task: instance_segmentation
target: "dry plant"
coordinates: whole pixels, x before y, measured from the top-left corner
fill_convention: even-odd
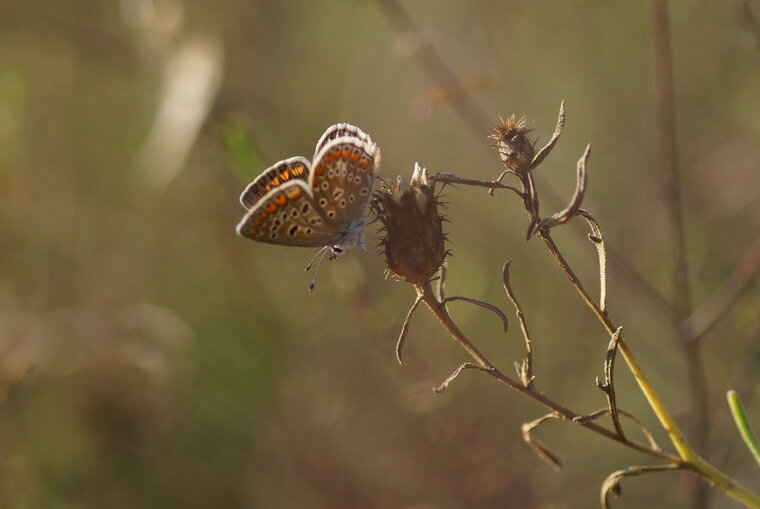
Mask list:
[[[546,217],[541,217],[539,193],[533,174],[551,152],[563,131],[566,111],[562,103],[553,135],[545,146],[537,150],[526,119],[517,120],[513,115],[495,127],[490,137],[503,165],[503,172],[493,181],[474,180],[443,173],[428,175],[427,170],[417,165],[409,184],[400,177],[394,182],[383,182],[373,201],[372,210],[382,225],[382,245],[389,275],[415,286],[416,298],[404,321],[396,348],[397,358],[401,363],[403,347],[413,313],[422,302],[427,306],[451,337],[464,348],[472,360],[461,365],[436,388],[435,392],[444,392],[462,372],[469,370],[483,373],[545,406],[550,413],[522,425],[523,438],[541,457],[558,469],[562,462],[549,446],[534,438],[531,432],[547,420],[556,419],[571,422],[657,460],[655,465],[632,466],[611,473],[601,486],[601,506],[610,507],[610,500],[620,494],[620,482],[627,477],[672,470],[685,470],[704,480],[749,507],[760,508],[760,497],[704,460],[687,440],[651,384],[623,336],[622,329],[607,311],[607,250],[599,222],[582,205],[586,190],[590,144],[577,162],[575,192],[563,209]],[[439,211],[440,199],[435,186],[439,184],[484,187],[492,194],[498,190],[506,190],[521,199],[528,217],[527,239],[537,237],[543,240],[557,265],[609,335],[610,341],[604,356],[602,380],[597,379],[597,385],[606,398],[606,406],[588,415],[576,412],[539,390],[534,372],[532,343],[526,316],[510,283],[510,260],[503,265],[502,284],[515,310],[526,348],[525,357],[515,364],[517,376],[513,378],[486,357],[452,319],[446,306],[450,301],[461,300],[483,307],[497,314],[507,330],[508,322],[506,314],[493,304],[467,297],[445,295],[446,257],[445,236]],[[552,237],[553,229],[580,217],[589,227],[588,239],[595,245],[598,259],[600,291],[595,297],[575,272]],[[614,376],[615,360],[619,352],[636,379],[640,389],[670,440],[675,452],[667,452],[656,443],[652,434],[637,417],[620,407],[616,397]],[[644,441],[632,439],[623,427],[623,419],[628,419],[644,437]],[[607,415],[611,418],[612,428],[599,424],[598,419]],[[516,178],[517,186],[501,183],[506,176]]]

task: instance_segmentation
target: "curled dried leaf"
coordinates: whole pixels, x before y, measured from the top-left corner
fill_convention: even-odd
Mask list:
[[[590,143],[577,163],[576,182],[576,186],[575,191],[568,205],[562,210],[556,213],[552,216],[543,220],[536,226],[535,231],[547,230],[564,223],[568,221],[577,213],[581,206],[584,198],[587,181],[587,162],[590,155]]]
[[[590,227],[592,233],[588,235],[589,240],[594,243],[597,250],[599,263],[600,285],[600,294],[599,305],[602,312],[606,312],[606,290],[607,286],[606,267],[606,249],[602,232],[596,219],[584,209],[579,209],[577,213],[586,220]]]
[[[530,169],[536,168],[549,154],[557,142],[564,128],[566,118],[565,109],[565,103],[564,99],[561,103],[557,124],[554,132],[548,143],[541,149],[540,149],[531,162]]]
[[[601,489],[601,505],[603,509],[610,509],[610,498],[619,498],[621,491],[620,483],[623,478],[641,475],[643,474],[660,472],[670,470],[675,470],[684,468],[680,465],[667,464],[669,465],[654,465],[634,466],[614,472],[603,482]]]
[[[550,449],[548,445],[532,436],[532,431],[547,420],[554,419],[562,420],[564,418],[556,412],[552,412],[533,421],[523,424],[521,428],[524,441],[532,448],[537,455],[554,469],[558,471],[562,466],[562,460]]]
[[[459,296],[452,296],[454,297],[449,297],[442,300],[441,303],[445,305],[448,302],[458,300],[468,302],[482,307],[490,310],[499,316],[502,321],[504,329],[504,333],[508,331],[509,323],[507,316],[497,307],[491,304],[476,299]]]

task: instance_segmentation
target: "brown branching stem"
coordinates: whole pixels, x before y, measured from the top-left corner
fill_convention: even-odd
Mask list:
[[[671,464],[680,462],[680,458],[640,443],[631,441],[622,438],[614,431],[590,421],[577,420],[581,415],[556,402],[544,394],[532,387],[526,387],[500,370],[483,354],[475,346],[457,326],[442,303],[436,297],[430,283],[423,285],[415,285],[419,299],[424,302],[446,330],[467,352],[476,364],[461,366],[448,380],[449,382],[463,371],[467,369],[477,369],[489,375],[504,384],[536,401],[556,413],[562,418],[577,423],[598,434],[655,458]]]
[[[470,129],[478,136],[488,129],[486,117],[476,104],[467,94],[464,88],[441,56],[424,36],[398,0],[379,0],[384,14],[397,35],[416,40],[418,47],[414,55],[420,66],[436,84],[452,91],[454,109],[463,118]],[[665,459],[672,465],[679,465],[679,461],[683,461],[683,467],[706,479],[731,496],[751,507],[760,507],[760,498],[697,456],[686,442],[677,427],[647,380],[626,344],[621,338],[619,348],[646,397],[679,453],[681,460]],[[665,0],[655,0],[655,14],[656,50],[658,55],[666,55],[668,60],[661,60],[657,68],[666,70],[655,74],[661,78],[658,96],[670,108],[657,108],[660,115],[660,126],[665,128],[665,137],[660,137],[661,147],[671,146],[674,150],[666,149],[664,162],[671,156],[675,159],[674,140],[675,129],[669,129],[666,123],[672,121],[673,100],[667,20],[667,4]],[[657,309],[666,310],[678,327],[688,315],[680,316],[653,286],[646,281],[627,261],[620,253],[608,248],[607,252],[612,262],[620,269],[627,280],[651,297]],[[603,299],[596,305],[577,279],[566,272],[571,281],[611,336],[616,328],[607,316]],[[428,296],[421,298],[441,321],[449,332],[459,341],[457,334],[461,335],[443,306],[436,303],[430,291]],[[527,210],[531,216],[530,234],[534,233],[533,229],[538,218],[538,203],[532,176],[527,190],[533,209]],[[495,375],[501,373],[492,366],[486,371],[520,392],[535,393],[513,381],[514,385]],[[482,368],[481,360],[485,360],[469,341],[460,342],[474,357]],[[684,263],[684,270],[677,270],[676,277],[686,283]],[[613,436],[607,436],[620,442],[620,437],[605,428],[600,428]],[[495,188],[494,182],[487,183],[483,181],[479,186]],[[546,189],[544,194],[553,202],[551,189]],[[661,51],[663,40],[667,42],[667,52]],[[562,255],[552,253],[559,264]],[[672,208],[680,215],[680,206]],[[519,195],[520,191],[505,185]],[[664,33],[667,39],[657,38]],[[421,295],[427,293],[417,288]],[[670,115],[669,121],[664,115]]]
[[[589,428],[598,433],[628,446],[651,455],[666,454],[670,459],[664,461],[671,465],[677,465],[696,474],[747,506],[760,509],[760,497],[701,458],[688,443],[657,393],[652,386],[638,362],[620,334],[618,341],[618,348],[652,409],[665,430],[678,453],[678,458],[622,438],[615,432],[603,427]],[[582,416],[569,416],[574,413],[536,391],[525,387],[496,369],[487,359],[482,356],[453,323],[445,309],[434,299],[432,289],[426,290],[417,287],[418,293],[452,336],[460,342],[481,367],[488,368],[487,373],[500,381],[538,401],[565,418],[572,420]],[[552,238],[549,229],[543,228],[536,230],[535,234],[543,239],[553,257],[565,275],[587,305],[602,324],[611,338],[617,332],[617,327],[604,309],[596,302],[576,275]],[[525,206],[532,223],[537,224],[539,220],[533,213],[537,208],[526,203]],[[532,177],[529,173],[527,178],[522,180],[524,186],[532,184]],[[531,193],[519,192],[526,202],[530,200]],[[577,422],[587,427],[594,422],[585,422],[581,419]]]
[[[682,464],[684,468],[689,470],[716,486],[730,496],[750,507],[760,508],[760,497],[708,463],[697,454],[688,443],[657,393],[652,386],[632,352],[624,341],[621,333],[618,345],[619,349],[635,378],[640,388],[677,451],[681,459],[673,464]],[[599,307],[574,273],[547,231],[540,231],[538,235],[543,238],[552,255],[566,276],[611,336],[617,329],[605,311]]]

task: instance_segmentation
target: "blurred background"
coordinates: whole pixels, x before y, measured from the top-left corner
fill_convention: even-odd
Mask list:
[[[403,367],[395,361],[394,345],[415,290],[385,277],[383,259],[354,250],[337,262],[324,263],[315,291],[303,269],[315,251],[254,243],[235,235],[241,189],[267,166],[293,155],[310,157],[323,130],[335,122],[355,123],[383,148],[382,177],[410,176],[414,163],[469,178],[492,179],[502,170],[487,143],[488,125],[512,113],[529,117],[540,143],[550,139],[563,98],[569,115],[564,135],[538,176],[548,215],[573,193],[575,164],[587,143],[593,143],[585,207],[598,217],[610,246],[627,261],[610,266],[609,310],[688,436],[696,432],[690,367],[662,298],[672,295],[673,236],[657,153],[652,7],[646,2],[396,1],[152,0],[4,0],[0,6],[0,507],[7,508],[258,507],[371,508],[596,508],[600,484],[611,471],[651,460],[570,424],[551,422],[536,433],[566,461],[562,472],[550,470],[522,441],[519,426],[546,411],[485,377],[467,372],[442,396],[430,391],[467,357],[422,307],[411,322]],[[760,4],[698,0],[671,6],[678,151],[693,308],[698,309],[757,250],[760,227],[760,34],[747,6],[760,16]],[[509,194],[461,187],[445,190],[450,248],[447,293],[486,300],[514,316],[500,283],[501,265],[512,257],[512,279],[533,335],[538,388],[581,413],[606,405],[596,385],[609,339],[561,274],[540,241],[524,242],[527,223],[522,204]],[[707,411],[705,457],[757,490],[759,472],[734,430],[724,401],[726,389],[736,388],[759,426],[760,285],[745,276],[746,288],[702,339]],[[451,313],[468,335],[507,373],[524,352],[517,323],[505,336],[495,315],[465,303],[452,303]],[[627,480],[619,507],[691,507],[688,474],[669,473]],[[582,230],[567,225],[555,238],[594,293],[598,285],[596,253]],[[618,401],[666,441],[622,362],[618,364]],[[428,58],[431,47],[467,94],[457,97]],[[739,507],[720,493],[708,491],[704,507]]]

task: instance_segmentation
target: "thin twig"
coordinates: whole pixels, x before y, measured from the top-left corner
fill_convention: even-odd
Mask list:
[[[532,364],[532,347],[531,340],[525,317],[521,307],[512,289],[509,275],[509,271],[512,260],[508,260],[503,267],[502,276],[503,285],[508,296],[514,307],[522,332],[526,347],[526,356],[522,364],[517,370],[523,385],[529,388],[533,386],[534,378]]]
[[[451,383],[457,378],[462,371],[467,370],[479,370],[487,373],[491,371],[491,369],[485,368],[479,365],[471,363],[464,363],[458,368],[443,382],[438,386],[433,389],[435,393],[442,393],[446,391]]]
[[[655,450],[663,450],[656,441],[651,433],[641,421],[629,412],[621,408],[617,408],[619,414],[629,418],[643,434],[649,443],[650,447]],[[574,421],[577,422],[592,421],[606,415],[610,415],[610,411],[609,407],[605,407],[589,414],[577,417]]]
[[[512,191],[522,198],[523,194],[516,188],[496,181],[488,181],[463,178],[452,174],[442,173],[436,173],[438,174],[428,176],[428,179],[434,181],[449,184],[460,184],[493,189],[507,189]]]
[[[399,364],[402,364],[402,350],[406,337],[408,333],[409,325],[412,315],[418,306],[421,300],[422,299],[418,296],[414,303],[409,310],[406,316],[402,326],[401,332],[397,341],[396,350],[396,356]]]

